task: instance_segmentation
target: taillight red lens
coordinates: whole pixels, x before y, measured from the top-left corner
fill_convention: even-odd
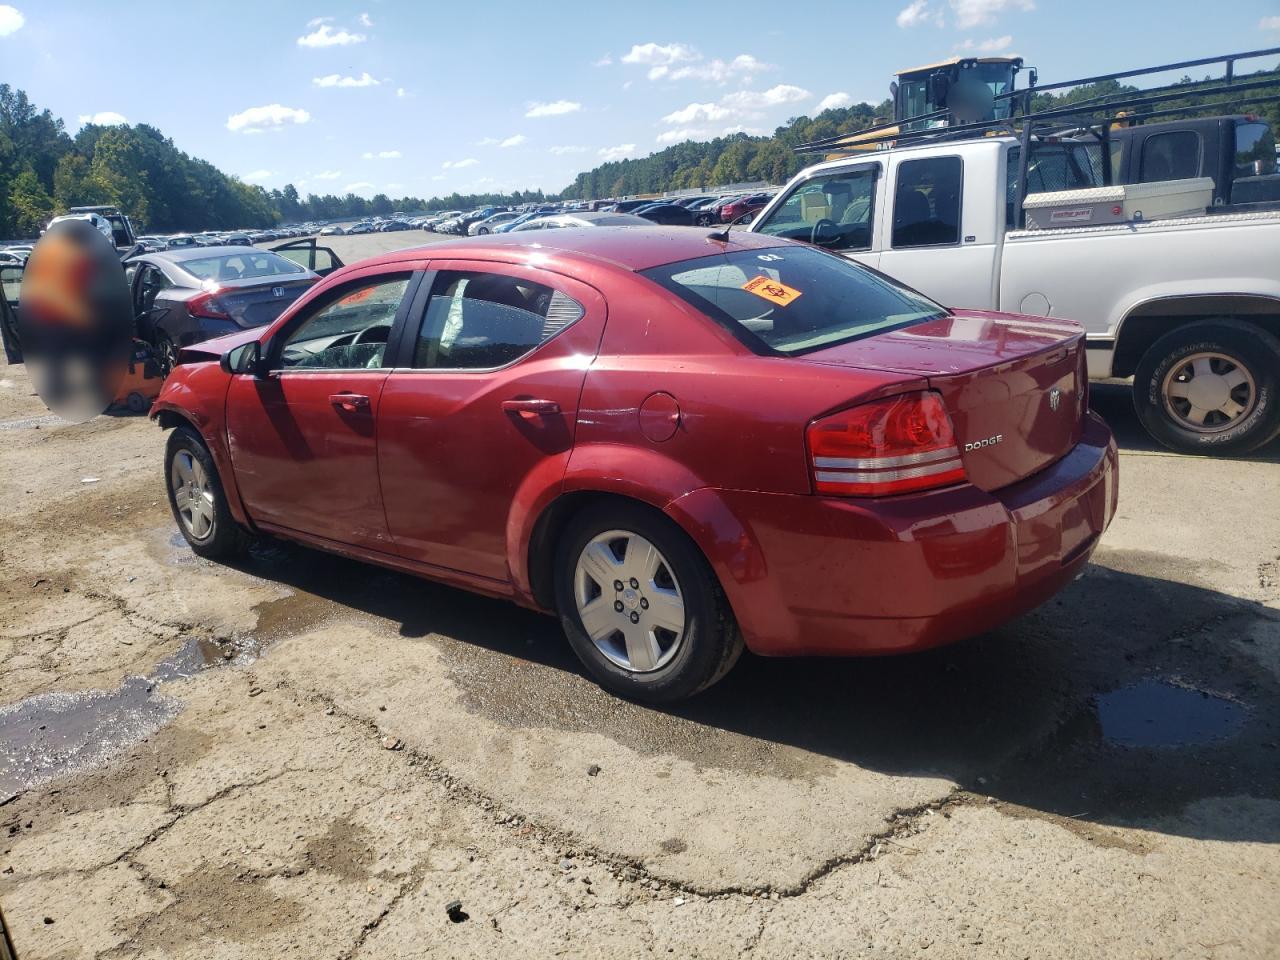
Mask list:
[[[187,308],[190,315],[194,317],[201,317],[217,319],[229,319],[229,315],[216,298],[217,290],[213,290],[198,294],[187,301]]]
[[[895,397],[851,408],[810,423],[806,435],[815,486],[818,493],[842,496],[885,496],[945,486],[965,481],[966,475],[950,419],[937,393],[924,392]]]

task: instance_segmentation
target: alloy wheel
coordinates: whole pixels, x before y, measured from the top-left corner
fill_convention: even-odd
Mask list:
[[[1239,360],[1223,353],[1202,352],[1187,356],[1170,368],[1161,385],[1161,393],[1166,411],[1181,427],[1201,433],[1215,433],[1230,429],[1252,413],[1257,401],[1257,391],[1253,376]]]
[[[173,457],[170,473],[170,481],[177,512],[188,534],[196,540],[203,540],[209,537],[213,530],[215,513],[213,496],[204,467],[188,450],[179,450]]]
[[[599,534],[586,544],[577,561],[574,578],[574,600],[585,632],[602,655],[618,667],[631,672],[646,673],[660,669],[672,660],[684,639],[686,620],[684,599],[673,570],[659,549],[647,539],[631,531],[613,530]]]

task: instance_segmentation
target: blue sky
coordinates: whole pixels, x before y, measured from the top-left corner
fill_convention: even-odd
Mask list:
[[[768,133],[791,116],[816,113],[822,102],[882,101],[894,71],[969,50],[1015,52],[1040,69],[1040,82],[1280,44],[1280,3],[1275,0],[1109,0],[810,0],[796,5],[749,0],[622,3],[390,0],[227,3],[13,0],[0,4],[0,80],[25,89],[35,102],[64,117],[73,133],[83,118],[152,123],[185,150],[249,181],[273,188],[292,181],[303,191],[428,195],[537,187],[559,191],[580,171],[609,158],[644,155],[685,137],[704,139],[735,129]]]

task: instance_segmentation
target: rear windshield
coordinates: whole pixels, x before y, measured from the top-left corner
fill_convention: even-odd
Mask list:
[[[178,264],[179,268],[201,280],[226,280],[249,279],[291,274],[295,275],[305,273],[302,267],[275,254],[263,251],[248,252],[214,256],[184,260]]]
[[[845,259],[800,245],[765,249],[743,250],[671,264],[645,271],[646,275],[719,322],[758,352],[799,354],[947,314],[943,308],[882,275]]]

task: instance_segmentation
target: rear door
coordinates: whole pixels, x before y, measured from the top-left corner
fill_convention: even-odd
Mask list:
[[[964,176],[964,162],[959,155],[910,158],[894,157],[890,169],[892,208],[881,228],[879,269],[949,308],[994,308],[998,231],[1004,227],[996,222],[997,205],[990,185]]]
[[[596,355],[605,323],[606,301],[594,288],[570,278],[522,266],[468,261],[432,261],[430,299],[418,326],[407,329],[394,370],[386,381],[378,413],[379,467],[388,523],[398,551],[407,558],[504,582],[511,578],[507,562],[507,523],[522,482],[536,470],[562,475],[572,446],[579,398],[590,360]]]
[[[312,237],[272,247],[271,251],[295,263],[324,277],[345,265],[331,248],[318,246],[316,238]]]

